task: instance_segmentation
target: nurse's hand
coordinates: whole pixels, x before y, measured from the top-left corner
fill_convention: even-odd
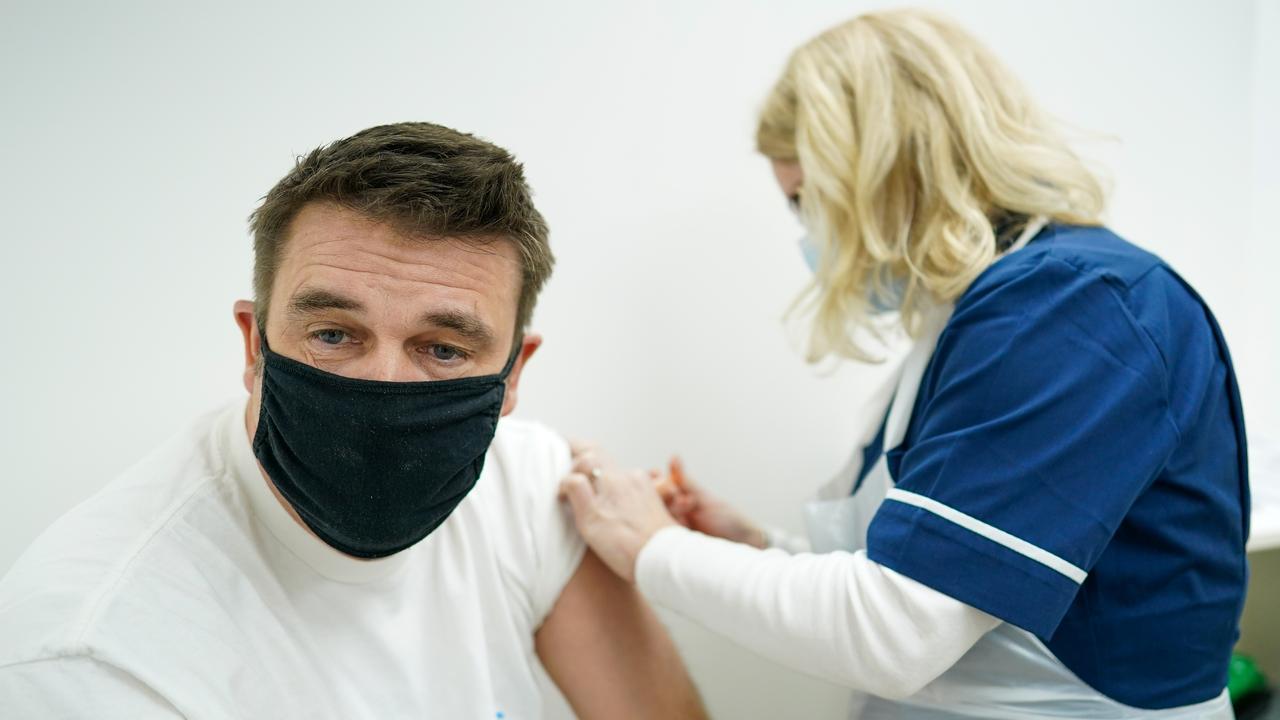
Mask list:
[[[723,500],[713,495],[685,475],[678,459],[672,459],[671,464],[671,475],[679,473],[683,479],[679,490],[667,501],[668,509],[679,523],[695,531],[762,549],[766,548],[769,541],[764,530]]]
[[[636,560],[642,548],[660,529],[677,524],[655,487],[652,474],[642,471],[625,471],[610,465],[593,465],[595,458],[584,459],[578,456],[575,460],[574,471],[562,481],[560,491],[570,502],[578,530],[596,555],[606,563],[613,572],[629,582],[634,582]]]

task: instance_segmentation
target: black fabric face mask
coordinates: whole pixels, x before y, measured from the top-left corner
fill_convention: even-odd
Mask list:
[[[362,558],[384,558],[418,543],[444,522],[477,482],[501,412],[507,380],[519,353],[519,341],[502,372],[495,375],[426,382],[387,382],[348,378],[326,372],[270,351],[261,332],[264,359],[260,414],[252,449],[272,482],[308,526],[329,545],[346,554]]]

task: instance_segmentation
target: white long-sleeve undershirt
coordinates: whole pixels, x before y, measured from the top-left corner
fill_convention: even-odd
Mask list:
[[[639,554],[636,571],[637,586],[648,599],[730,638],[758,654],[792,668],[867,693],[894,699],[912,695],[958,661],[979,639],[1001,622],[996,618],[869,560],[864,552],[791,555],[780,549],[761,550],[672,526],[654,535]]]

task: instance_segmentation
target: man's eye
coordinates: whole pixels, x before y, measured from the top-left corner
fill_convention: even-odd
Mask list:
[[[433,359],[444,362],[452,362],[466,357],[459,349],[446,345],[433,344],[427,348],[427,352]]]
[[[348,336],[344,331],[335,329],[323,329],[312,332],[312,337],[327,345],[340,345]]]

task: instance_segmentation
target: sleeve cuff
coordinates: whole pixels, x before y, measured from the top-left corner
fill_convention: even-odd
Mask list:
[[[643,595],[654,601],[662,588],[668,585],[676,554],[680,553],[680,547],[693,539],[694,532],[680,525],[673,525],[662,529],[653,535],[638,554],[635,571],[635,578],[637,587]]]
[[[890,500],[881,507],[868,532],[868,556],[871,560],[968,605],[1028,631],[1045,641],[1052,636],[1079,590],[1079,581],[1005,544],[920,507]]]

